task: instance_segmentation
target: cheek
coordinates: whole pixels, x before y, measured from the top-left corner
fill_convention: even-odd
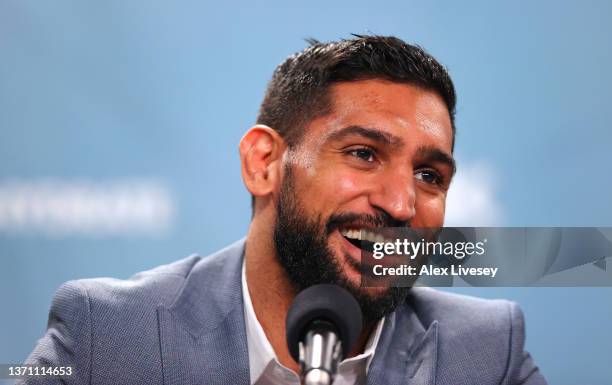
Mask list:
[[[438,196],[433,196],[425,194],[417,194],[415,208],[416,214],[413,223],[414,227],[421,227],[425,228],[434,227],[440,227],[444,224],[445,206],[445,196],[440,195]]]
[[[306,188],[309,190],[311,198],[321,201],[332,201],[339,203],[349,200],[363,193],[364,189],[364,179],[357,174],[348,172],[338,172],[336,169],[336,172],[320,172],[307,178]]]
[[[344,175],[337,179],[337,189],[340,194],[348,194],[357,193],[359,188],[358,187],[359,183],[357,177],[352,175]]]
[[[329,182],[330,190],[338,203],[345,204],[349,203],[352,205],[358,201],[362,203],[367,201],[367,197],[372,190],[372,186],[376,185],[376,179],[365,175],[363,173],[347,171],[343,173],[335,173]]]

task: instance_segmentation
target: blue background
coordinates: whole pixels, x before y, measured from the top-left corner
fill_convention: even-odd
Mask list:
[[[458,92],[456,155],[460,165],[485,160],[495,171],[498,185],[497,198],[506,213],[499,224],[510,226],[612,226],[612,177],[608,171],[612,162],[612,119],[609,105],[612,87],[612,2],[517,1],[513,2],[319,1],[300,2],[102,1],[45,1],[1,0],[0,5],[0,180],[34,180],[50,177],[66,180],[104,181],[138,177],[159,179],[171,191],[177,211],[171,226],[162,235],[124,235],[96,236],[73,234],[52,237],[36,231],[0,232],[0,362],[22,362],[44,332],[48,308],[54,291],[65,280],[98,276],[129,277],[133,273],[195,253],[208,254],[244,235],[250,219],[250,201],[240,177],[237,144],[242,134],[252,125],[272,69],[288,55],[305,47],[304,37],[333,40],[355,33],[392,34],[424,47],[449,68]],[[612,288],[470,289],[454,289],[483,297],[514,299],[521,304],[527,319],[527,346],[551,384],[610,384],[612,380]]]

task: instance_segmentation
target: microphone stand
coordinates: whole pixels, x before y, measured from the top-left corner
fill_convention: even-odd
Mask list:
[[[304,385],[331,385],[337,372],[338,365],[342,355],[342,345],[333,325],[325,321],[314,321],[304,338],[299,344],[299,353],[301,373]]]

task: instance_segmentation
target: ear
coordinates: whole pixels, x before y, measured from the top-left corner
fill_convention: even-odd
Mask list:
[[[258,197],[269,195],[278,189],[280,185],[281,173],[281,160],[286,147],[285,141],[276,131],[269,127],[264,125],[256,125],[247,131],[240,141],[239,148],[241,161],[242,177],[247,188],[252,195]]]

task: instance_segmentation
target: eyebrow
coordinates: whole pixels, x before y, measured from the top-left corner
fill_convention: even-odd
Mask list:
[[[348,136],[355,135],[362,136],[377,142],[394,147],[400,147],[404,145],[403,139],[392,134],[376,129],[354,125],[343,128],[328,135],[326,141],[341,140]]]

